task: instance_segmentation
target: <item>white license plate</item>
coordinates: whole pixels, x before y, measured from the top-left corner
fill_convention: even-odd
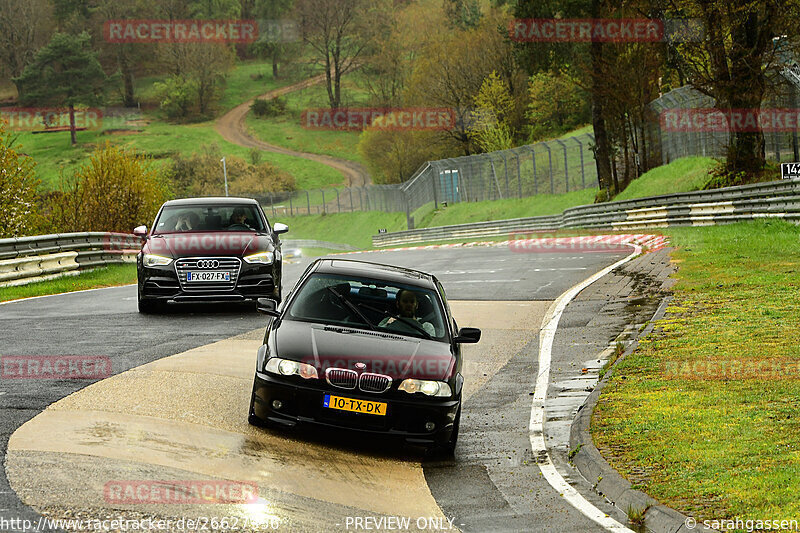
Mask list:
[[[187,274],[187,282],[207,282],[226,281],[230,281],[230,272],[210,271],[202,271],[198,272],[190,271]]]

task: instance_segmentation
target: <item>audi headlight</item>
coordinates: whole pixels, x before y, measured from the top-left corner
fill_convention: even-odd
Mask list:
[[[262,252],[245,256],[243,259],[247,262],[253,264],[272,264],[274,260],[274,253],[270,251],[266,252]]]
[[[291,360],[282,359],[277,357],[273,357],[268,360],[265,366],[265,371],[275,374],[287,376],[298,375],[305,379],[315,379],[319,376],[314,366]]]
[[[145,254],[143,258],[143,262],[144,266],[148,267],[157,266],[164,266],[168,265],[172,262],[172,258],[170,258],[153,254]]]
[[[452,395],[451,387],[445,382],[425,380],[407,379],[400,384],[398,390],[404,391],[410,394],[421,392],[427,396],[448,397]]]

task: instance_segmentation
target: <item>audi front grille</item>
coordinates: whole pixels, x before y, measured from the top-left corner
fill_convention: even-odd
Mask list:
[[[234,257],[199,257],[195,258],[186,258],[178,259],[175,263],[176,272],[182,290],[190,292],[232,291],[235,288],[241,268],[241,259]],[[230,281],[217,281],[187,282],[187,274],[189,271],[196,272],[226,272],[230,274]]]

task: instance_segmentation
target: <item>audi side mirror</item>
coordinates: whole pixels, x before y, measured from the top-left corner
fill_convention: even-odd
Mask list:
[[[264,314],[275,317],[279,317],[281,315],[277,310],[277,303],[275,300],[268,298],[259,298],[257,301],[257,311],[262,314]]]
[[[274,234],[280,234],[287,233],[289,229],[287,225],[282,223],[275,223],[273,226],[273,230]]]
[[[137,227],[133,229],[133,234],[141,238],[145,238],[147,234],[147,227],[144,225],[142,225]]]
[[[480,341],[481,335],[481,330],[477,328],[472,328],[466,327],[460,329],[457,336],[455,337],[454,342],[459,343],[476,343]]]

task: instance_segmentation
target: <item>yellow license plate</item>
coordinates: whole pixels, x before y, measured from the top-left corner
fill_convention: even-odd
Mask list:
[[[387,405],[386,403],[340,397],[328,394],[325,394],[323,401],[323,406],[327,408],[373,415],[385,416],[387,411]]]

